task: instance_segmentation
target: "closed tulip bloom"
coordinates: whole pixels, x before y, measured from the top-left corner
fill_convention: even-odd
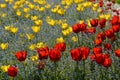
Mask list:
[[[43,47],[45,48],[37,48],[37,50],[39,57],[40,60],[45,59],[49,58],[48,57],[49,52],[49,48],[47,47]]]
[[[95,60],[98,64],[102,64],[104,61],[104,57],[102,53],[98,54],[95,55]]]
[[[74,49],[73,49],[70,51],[72,59],[76,61],[80,61],[82,59],[82,55],[80,49],[78,48]]]
[[[112,62],[111,58],[106,58],[103,63],[102,65],[107,68],[111,66]]]
[[[94,55],[95,54],[102,53],[102,47],[94,47],[93,50]]]
[[[49,52],[49,54],[50,60],[55,62],[60,60],[61,56],[61,54],[59,50],[55,49],[51,49]]]
[[[15,52],[15,55],[16,57],[20,62],[25,61],[27,55],[27,51],[17,51],[19,52]]]
[[[90,60],[93,61],[95,60],[95,54],[91,54],[90,56]]]
[[[95,39],[94,42],[96,46],[101,46],[102,44],[102,39]]]
[[[94,34],[96,32],[96,28],[90,27],[92,28],[89,28],[84,32],[89,33],[90,33]]]
[[[112,28],[113,32],[119,32],[120,30],[120,25],[113,25]]]
[[[79,27],[80,27],[80,31],[85,31],[87,26],[85,23],[81,23]]]
[[[18,71],[18,69],[16,67],[12,66],[11,65],[8,69],[8,75],[12,77],[15,77],[17,75]]]
[[[83,60],[87,59],[88,56],[90,52],[90,49],[87,47],[80,47],[80,51],[82,55],[82,58]]]
[[[114,52],[117,57],[120,57],[120,49],[116,49]]]
[[[108,50],[111,50],[111,45],[112,44],[108,43],[104,45],[104,48]]]
[[[76,25],[75,23],[72,27],[73,32],[75,33],[79,33],[80,31],[80,26],[79,28],[80,24],[78,22]]]
[[[90,20],[90,22],[91,26],[92,24],[92,27],[97,27],[98,25],[98,19],[94,19]]]
[[[105,31],[105,35],[109,38],[112,38],[114,35],[114,33],[112,29],[107,30]]]
[[[119,16],[118,15],[114,15],[112,18],[112,20],[110,21],[112,25],[114,25],[118,24]]]
[[[64,52],[66,49],[66,45],[63,41],[62,43],[57,43],[54,48],[58,49],[60,52]]]
[[[99,26],[101,29],[105,27],[106,23],[106,19],[104,18],[102,19],[100,19],[99,22]]]
[[[99,38],[103,40],[101,41],[105,40],[106,36],[105,33],[102,32],[97,35],[98,40]]]

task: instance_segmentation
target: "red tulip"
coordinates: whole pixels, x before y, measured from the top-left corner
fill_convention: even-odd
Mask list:
[[[99,20],[99,25],[101,26],[99,26],[101,29],[105,27],[106,21],[106,19],[104,18]]]
[[[110,21],[112,25],[114,25],[118,24],[119,16],[118,15],[114,15],[112,18],[112,20]]]
[[[102,7],[104,4],[103,0],[102,0],[99,2],[99,6]]]
[[[48,57],[49,52],[49,48],[47,47],[43,48],[37,48],[37,50],[39,57],[40,60],[45,59],[49,58]]]
[[[93,61],[95,60],[95,54],[91,54],[90,56],[90,60]]]
[[[90,49],[86,47],[80,47],[80,51],[82,55],[82,59],[84,60],[87,59],[88,56],[90,52]]]
[[[105,40],[106,36],[105,33],[102,32],[97,35],[98,40],[99,38],[103,40],[101,41]]]
[[[85,23],[81,23],[83,24],[80,24],[79,29],[80,27],[80,31],[85,31],[87,26]]]
[[[93,49],[93,53],[96,54],[102,53],[102,47],[94,47]]]
[[[112,28],[113,32],[119,32],[120,30],[120,26],[118,25],[113,25]]]
[[[17,51],[19,52],[15,52],[15,55],[17,59],[21,62],[21,61],[25,61],[27,55],[27,51]]]
[[[84,32],[89,33],[90,33],[94,34],[96,31],[97,30],[93,27],[92,27],[90,28],[89,28]]]
[[[71,55],[72,59],[76,61],[80,61],[82,59],[82,55],[80,49],[78,48],[74,49],[73,49],[69,52],[71,52]]]
[[[103,54],[104,58],[107,59],[105,58],[110,58],[110,54],[106,53],[108,54]]]
[[[108,43],[104,45],[104,48],[108,50],[111,50],[111,44]]]
[[[80,24],[78,23],[74,25],[73,24],[72,29],[74,33],[79,33],[80,31]]]
[[[66,49],[66,45],[63,41],[62,43],[57,43],[54,48],[58,49],[59,50],[61,51],[59,52],[64,52]]]
[[[120,57],[120,49],[118,49],[114,51],[115,55],[118,57]]]
[[[60,60],[61,56],[61,54],[59,50],[55,49],[51,49],[49,52],[50,61],[51,60],[55,62]]]
[[[94,19],[90,20],[90,22],[91,26],[92,24],[92,27],[97,27],[98,25],[98,19]]]
[[[109,58],[106,58],[103,63],[102,65],[107,68],[111,66],[112,62],[113,61]]]
[[[102,39],[95,39],[94,42],[96,46],[101,46],[102,42]]]
[[[95,59],[98,64],[102,64],[104,62],[104,58],[103,54],[99,53],[101,54],[96,54],[95,57]]]
[[[105,31],[105,35],[109,38],[112,38],[114,35],[114,33],[112,29],[107,30]]]
[[[17,75],[18,69],[16,67],[12,66],[11,65],[8,69],[8,75],[12,77],[15,77]]]

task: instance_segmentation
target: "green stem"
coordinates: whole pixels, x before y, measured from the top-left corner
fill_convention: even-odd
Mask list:
[[[85,80],[85,74],[86,76],[85,67],[85,60],[83,60],[83,79],[81,80]]]
[[[102,67],[101,65],[99,69],[100,71],[100,80],[103,80],[102,68]]]
[[[55,69],[54,80],[58,80],[57,75],[57,63],[55,61],[54,65]]]

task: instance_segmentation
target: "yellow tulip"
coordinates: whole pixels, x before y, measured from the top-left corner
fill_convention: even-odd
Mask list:
[[[29,47],[30,50],[35,50],[36,46],[36,44],[31,44]]]
[[[38,33],[40,31],[40,27],[38,26],[32,26],[32,31],[36,33]]]
[[[64,42],[64,41],[63,37],[58,38],[56,39],[56,43],[60,43]]]
[[[36,48],[42,48],[46,46],[43,42],[40,42],[36,44]]]
[[[78,41],[78,37],[77,36],[73,36],[72,39],[73,42],[77,42]]]
[[[11,66],[9,65],[3,65],[5,66],[1,66],[1,70],[4,72],[7,72],[9,67]]]
[[[16,13],[17,16],[21,16],[22,14],[22,12],[18,10]]]
[[[6,50],[8,47],[8,43],[1,43],[0,47],[1,47],[2,50]]]
[[[38,26],[41,26],[42,24],[42,20],[37,20],[33,22]]]
[[[38,16],[31,16],[31,20],[35,21],[36,20],[38,19]]]
[[[22,10],[26,13],[28,13],[30,10],[30,8],[25,8]]]
[[[12,27],[10,30],[11,32],[15,34],[16,33],[18,32],[18,28],[16,27]]]
[[[0,8],[6,8],[7,5],[5,4],[0,4]]]
[[[61,29],[67,29],[68,28],[68,24],[67,23],[63,23],[61,27],[63,28]]]
[[[39,58],[39,56],[37,55],[33,56],[31,56],[31,60],[34,61],[38,60]]]
[[[32,40],[34,37],[34,35],[32,34],[26,34],[28,40]]]

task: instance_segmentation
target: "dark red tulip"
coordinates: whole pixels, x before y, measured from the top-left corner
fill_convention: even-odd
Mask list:
[[[48,57],[49,52],[49,48],[47,46],[43,48],[37,48],[37,50],[39,57],[40,60],[45,59],[49,58]]]
[[[111,50],[111,45],[112,44],[108,43],[104,45],[104,48],[108,50]]]
[[[77,23],[73,25],[72,28],[73,32],[75,33],[79,33],[80,31],[80,25],[81,24]]]
[[[103,0],[102,0],[100,1],[99,2],[99,6],[102,7],[103,7],[104,3]]]
[[[51,49],[49,52],[49,54],[50,60],[55,62],[60,60],[61,56],[61,54],[59,50],[55,49]]]
[[[106,53],[108,54],[103,54],[104,58],[107,59],[105,58],[110,58],[110,54]]]
[[[61,51],[59,52],[64,52],[66,49],[66,45],[63,41],[62,43],[57,43],[54,48],[58,49],[59,50]]]
[[[102,41],[105,40],[106,36],[105,33],[102,32],[98,34],[97,37],[98,39],[102,39]]]
[[[79,27],[80,27],[80,31],[85,31],[87,26],[85,23],[81,23]]]
[[[25,50],[21,51],[15,52],[15,55],[17,59],[21,62],[21,61],[25,61],[27,55],[27,51],[23,51]]]
[[[95,57],[95,59],[98,64],[102,64],[104,61],[104,57],[102,53],[98,54],[96,54]]]
[[[11,65],[8,69],[8,72],[7,72],[9,76],[13,77],[17,77],[16,76],[18,72],[18,69],[16,67],[12,66]]]
[[[99,26],[101,29],[105,27],[106,23],[106,19],[104,18],[102,19],[100,19],[99,22]]]
[[[120,49],[116,49],[114,52],[117,57],[120,57]]]
[[[105,35],[109,38],[112,38],[114,35],[114,33],[112,29],[107,30],[105,31]]]
[[[112,25],[114,25],[118,24],[119,16],[118,15],[114,15],[112,18],[112,20],[110,21]]]
[[[80,61],[82,59],[82,55],[80,49],[78,48],[74,49],[73,49],[70,51],[72,59],[76,61]]]
[[[90,22],[91,26],[92,24],[92,27],[97,27],[98,25],[98,19],[94,19],[90,20]]]

